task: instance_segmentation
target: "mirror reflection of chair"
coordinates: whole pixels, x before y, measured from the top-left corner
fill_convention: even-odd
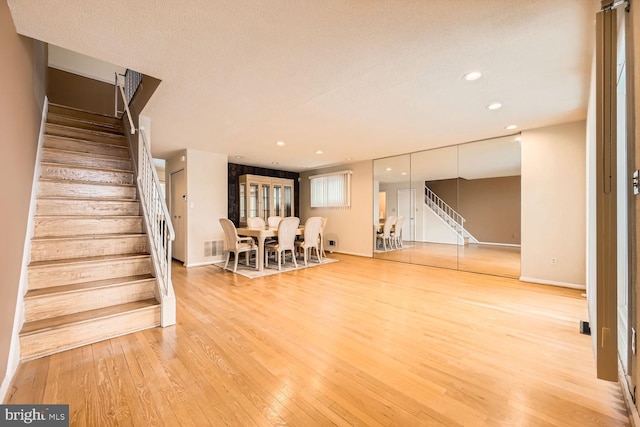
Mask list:
[[[320,230],[322,226],[323,218],[321,217],[309,217],[305,223],[304,230],[304,240],[295,242],[296,246],[303,251],[305,267],[307,264],[307,260],[311,258],[312,250],[315,249],[319,264],[321,263],[320,246]]]
[[[402,229],[405,218],[404,216],[399,216],[396,220],[394,225],[390,233],[392,243],[393,243],[396,249],[403,247],[402,236]]]
[[[388,216],[385,220],[382,231],[378,232],[376,236],[377,237],[376,242],[380,241],[380,247],[385,250],[392,249],[392,243],[391,232],[392,228],[395,224],[396,220],[396,216]]]
[[[225,244],[227,252],[226,261],[224,267],[225,271],[230,260],[230,255],[233,251],[235,258],[235,262],[233,272],[237,272],[238,261],[240,253],[245,253],[246,261],[246,265],[249,266],[250,262],[251,252],[255,251],[256,269],[258,269],[258,246],[256,245],[251,237],[238,237],[237,230],[233,222],[226,218],[220,218],[220,223],[223,229],[225,237]]]
[[[273,227],[273,228],[278,227],[279,224],[282,219],[282,217],[278,216],[269,216],[267,220],[267,223],[270,228]]]
[[[297,269],[297,263],[295,253],[295,242],[296,234],[300,221],[300,219],[296,217],[287,217],[279,221],[278,230],[278,241],[276,242],[265,245],[265,252],[266,256],[265,261],[265,268],[268,264],[269,254],[273,252],[277,255],[278,270],[281,270],[281,264],[285,262],[285,251],[290,251],[293,262]]]

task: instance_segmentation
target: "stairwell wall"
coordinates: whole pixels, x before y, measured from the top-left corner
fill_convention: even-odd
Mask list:
[[[0,66],[3,77],[0,81],[0,126],[3,135],[0,147],[0,155],[5,161],[0,171],[0,177],[5,184],[3,188],[4,201],[0,214],[3,220],[3,234],[0,249],[0,269],[2,276],[0,283],[0,365],[0,374],[2,378],[0,389],[0,401],[4,401],[11,380],[17,366],[17,361],[11,359],[11,346],[25,244],[28,228],[32,186],[36,161],[37,147],[46,88],[47,54],[46,44],[17,34],[12,19],[6,0],[0,0],[0,56],[3,60]]]

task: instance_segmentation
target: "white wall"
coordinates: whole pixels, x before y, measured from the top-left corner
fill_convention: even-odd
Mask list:
[[[374,191],[372,161],[364,161],[330,168],[326,168],[302,173],[300,177],[300,213],[301,223],[311,216],[322,216],[328,218],[327,227],[325,233],[325,240],[337,240],[338,244],[336,251],[338,252],[370,257],[373,256],[373,220],[372,211],[374,204],[373,197]],[[342,170],[352,170],[351,185],[351,209],[310,208],[310,191],[309,176]]]
[[[420,238],[416,237],[416,241],[421,241],[435,243],[458,245],[458,236],[454,229],[450,226],[437,214],[423,203],[426,207],[422,212],[422,220],[423,226]]]
[[[186,249],[185,266],[190,267],[215,263],[224,259],[223,255],[211,256],[205,256],[205,242],[218,241],[224,240],[224,234],[219,222],[219,218],[228,218],[228,162],[227,155],[212,153],[189,149],[182,151],[166,161],[166,173],[169,178],[173,172],[184,169],[186,174],[187,188]],[[171,185],[170,178],[167,187],[167,199],[170,199]],[[180,160],[183,155],[185,160]]]
[[[49,45],[49,66],[58,69],[79,75],[108,83],[113,84],[115,79],[115,73],[124,74],[126,68],[118,66],[78,53],[53,45]]]
[[[521,280],[581,288],[585,288],[586,249],[586,123],[582,121],[572,123],[522,131],[522,234],[521,257]],[[557,264],[552,265],[552,258],[557,259]]]

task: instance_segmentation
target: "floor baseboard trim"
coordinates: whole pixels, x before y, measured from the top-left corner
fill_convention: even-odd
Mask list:
[[[564,282],[533,278],[529,277],[522,276],[518,279],[523,282],[527,282],[539,284],[549,285],[581,290],[585,290],[586,286],[582,285]]]

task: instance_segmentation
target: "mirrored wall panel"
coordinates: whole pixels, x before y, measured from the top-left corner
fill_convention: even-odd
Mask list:
[[[520,137],[515,135],[374,160],[374,237],[376,258],[511,277],[520,277]]]
[[[411,156],[410,154],[374,160],[374,246],[374,257],[396,261],[411,262],[412,255],[411,248],[411,243],[414,239],[414,206],[415,190],[411,185]]]

